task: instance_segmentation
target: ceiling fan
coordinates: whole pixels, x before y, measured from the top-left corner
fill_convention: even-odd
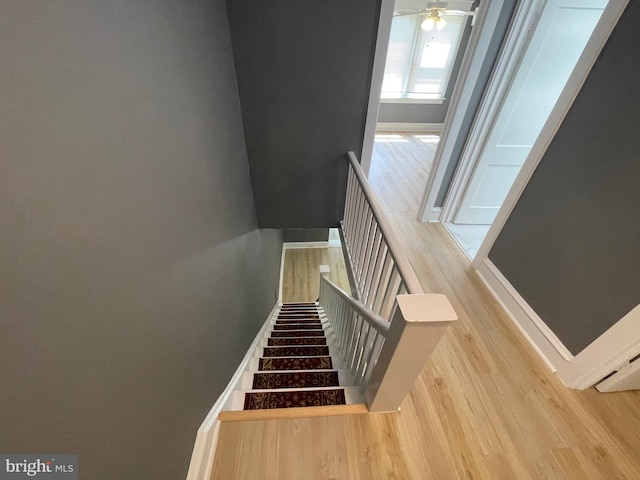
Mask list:
[[[417,10],[413,9],[396,9],[393,16],[398,16],[417,15],[424,16],[421,26],[422,30],[429,31],[435,29],[439,31],[443,29],[447,23],[443,17],[445,15],[466,15],[473,16],[476,12],[461,9],[449,8],[451,3],[460,4],[464,2],[453,2],[433,1],[427,3],[425,7]],[[464,3],[469,4],[473,2],[465,2]],[[453,7],[458,5],[451,5]]]

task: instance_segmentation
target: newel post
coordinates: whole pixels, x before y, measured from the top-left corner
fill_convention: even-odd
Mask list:
[[[371,413],[397,411],[423,369],[427,361],[451,322],[457,320],[457,315],[445,295],[437,294],[407,294],[397,296],[398,306],[376,365],[373,370],[365,392],[365,399]]]
[[[328,277],[330,273],[330,266],[328,265],[319,265],[319,270],[321,278],[328,278]]]

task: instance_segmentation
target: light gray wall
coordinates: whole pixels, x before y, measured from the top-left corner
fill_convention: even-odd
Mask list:
[[[640,130],[638,86],[640,82],[640,31],[637,27],[640,10],[640,2],[630,2],[599,58],[491,251],[489,257],[517,290],[574,355],[579,352],[640,302],[640,190],[637,183],[640,178]]]
[[[460,130],[460,134],[456,140],[451,156],[447,165],[441,186],[434,206],[440,207],[443,205],[468,137],[495,63],[497,59],[518,0],[505,0],[495,28],[480,72],[477,79],[471,99],[467,107]]]
[[[343,214],[347,167],[346,152],[353,149],[359,156],[362,146],[380,4],[380,0],[264,0],[260,1],[228,0],[229,16],[252,182],[260,227],[273,228],[326,228],[336,226]]]
[[[81,479],[184,479],[198,427],[230,378],[274,302],[281,245],[280,231],[258,231],[250,183],[225,5],[222,1],[68,1],[6,0],[0,3],[0,324],[0,450],[4,453],[79,453]]]

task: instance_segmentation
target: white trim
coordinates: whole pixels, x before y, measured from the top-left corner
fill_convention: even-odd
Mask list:
[[[281,303],[276,303],[259,331],[227,386],[209,412],[198,430],[187,476],[187,480],[209,480],[211,476],[211,470],[216,449],[218,437],[219,423],[218,416],[233,393],[238,383],[242,381],[243,374],[247,368],[255,350],[264,336],[271,323],[272,319]]]
[[[395,0],[382,0],[381,4],[372,70],[368,104],[366,116],[364,134],[362,148],[362,152],[360,156],[361,166],[366,175],[368,176],[372,160],[374,145],[376,126],[378,115],[388,47],[390,38]]]
[[[283,250],[294,249],[320,248],[329,248],[329,241],[307,242],[283,242]]]
[[[418,212],[418,220],[423,221],[432,221],[441,219],[439,214],[436,220],[433,215],[435,208],[441,208],[435,205],[453,150],[456,141],[460,134],[467,107],[470,101],[486,56],[504,1],[499,0],[488,2],[483,2],[475,18],[475,23],[463,59],[445,119],[442,135],[434,156],[431,173],[428,178]]]
[[[558,375],[566,385],[578,389],[586,389],[598,382],[604,377],[619,368],[640,353],[640,305],[638,305],[617,322],[576,356],[572,362],[558,371]]]
[[[378,122],[376,129],[377,132],[414,132],[437,133],[443,132],[443,123],[413,123],[391,122],[387,123],[383,122]]]
[[[283,241],[281,252],[281,259],[279,276],[278,299],[278,303],[281,304],[284,302],[282,297],[283,293],[284,273],[285,258],[286,250],[285,246]]]
[[[452,221],[473,174],[478,160],[484,149],[508,93],[514,77],[535,31],[531,26],[537,22],[546,3],[535,0],[522,0],[518,4],[497,61],[475,118],[448,192],[443,205],[443,221]]]
[[[555,372],[563,383],[568,387],[582,390],[589,388],[614,371],[627,364],[629,360],[640,353],[640,304],[633,309],[574,357],[570,352],[538,315],[533,310],[489,259],[485,258],[479,265],[476,272],[498,302],[504,309],[516,326],[551,370]]]
[[[554,372],[560,369],[565,364],[573,359],[573,355],[520,295],[516,290],[489,259],[485,259],[476,271],[479,276],[519,329],[549,367]]]
[[[443,98],[427,98],[411,97],[412,94],[405,94],[408,96],[400,97],[383,97],[380,99],[380,103],[387,104],[440,104],[444,103],[445,99]]]
[[[487,257],[489,252],[526,186],[535,169],[538,165],[583,85],[592,67],[623,12],[629,0],[610,0],[584,49],[557,102],[539,135],[503,203],[496,217],[479,249],[474,261],[474,265],[477,269],[483,259]],[[453,202],[446,201],[445,206],[449,202],[449,209],[445,208],[443,218],[455,211]],[[454,197],[456,193],[450,192]]]
[[[428,212],[424,212],[426,213],[426,218],[422,221],[435,222],[440,222],[442,217],[442,207],[434,207]]]

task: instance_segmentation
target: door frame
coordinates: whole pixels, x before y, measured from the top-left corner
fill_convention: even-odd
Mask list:
[[[463,196],[475,170],[477,162],[483,151],[508,93],[510,87],[528,47],[535,26],[546,1],[541,2],[534,0],[522,0],[517,6],[497,60],[482,99],[448,191],[443,204],[441,219],[443,223],[452,221],[462,201]]]
[[[373,61],[368,105],[366,114],[361,157],[360,160],[361,166],[366,176],[368,177],[371,165],[374,147],[377,122],[381,98],[381,91],[384,78],[384,73],[388,48],[389,44],[395,3],[395,0],[381,0],[377,34]]]
[[[637,327],[640,317],[640,308],[635,308],[575,356],[572,354],[501,273],[488,257],[489,252],[569,110],[606,42],[630,0],[610,0],[606,7],[555,106],[552,110],[494,221],[472,264],[484,282],[511,317],[514,323],[531,344],[552,371],[556,372],[561,381],[568,387],[579,389],[589,388],[640,352],[640,332]],[[470,157],[465,157],[465,165],[459,165],[459,170],[472,168]],[[447,213],[452,214],[452,196],[448,195]],[[533,0],[523,0],[520,6],[524,8],[526,4],[531,4]],[[462,173],[455,176],[454,181],[462,179]]]
[[[600,18],[577,63],[539,135],[532,147],[524,163],[475,257],[472,263],[476,269],[487,256],[531,177],[541,160],[587,78],[601,51],[630,0],[610,0]],[[454,203],[459,201],[466,185],[462,176],[455,175],[454,179],[456,196],[448,194],[443,211],[452,217],[455,213]],[[526,19],[537,22],[542,9],[531,12],[535,0],[524,0],[518,5],[517,10],[527,8]],[[458,169],[468,171],[467,182],[473,170],[477,159],[463,154]],[[511,82],[500,84],[500,106],[503,102]],[[509,68],[517,68],[525,52],[524,49],[518,52],[518,63],[509,62]],[[491,126],[495,123],[496,117],[500,110],[492,108],[493,116],[490,120]],[[482,128],[482,141],[486,142],[490,130]],[[504,45],[512,45],[516,48],[522,47],[522,41]],[[512,36],[511,28],[507,35]],[[470,134],[469,143],[473,140]],[[512,78],[515,71],[509,76]]]
[[[418,219],[423,222],[434,221],[440,221],[442,214],[442,208],[436,205],[437,200],[457,138],[462,134],[461,130],[466,112],[466,108],[473,95],[478,77],[484,65],[484,60],[491,43],[496,26],[500,19],[505,0],[492,0],[486,5],[482,4],[477,8],[473,27],[451,98],[440,137],[432,163],[431,173],[428,178],[418,211]]]

